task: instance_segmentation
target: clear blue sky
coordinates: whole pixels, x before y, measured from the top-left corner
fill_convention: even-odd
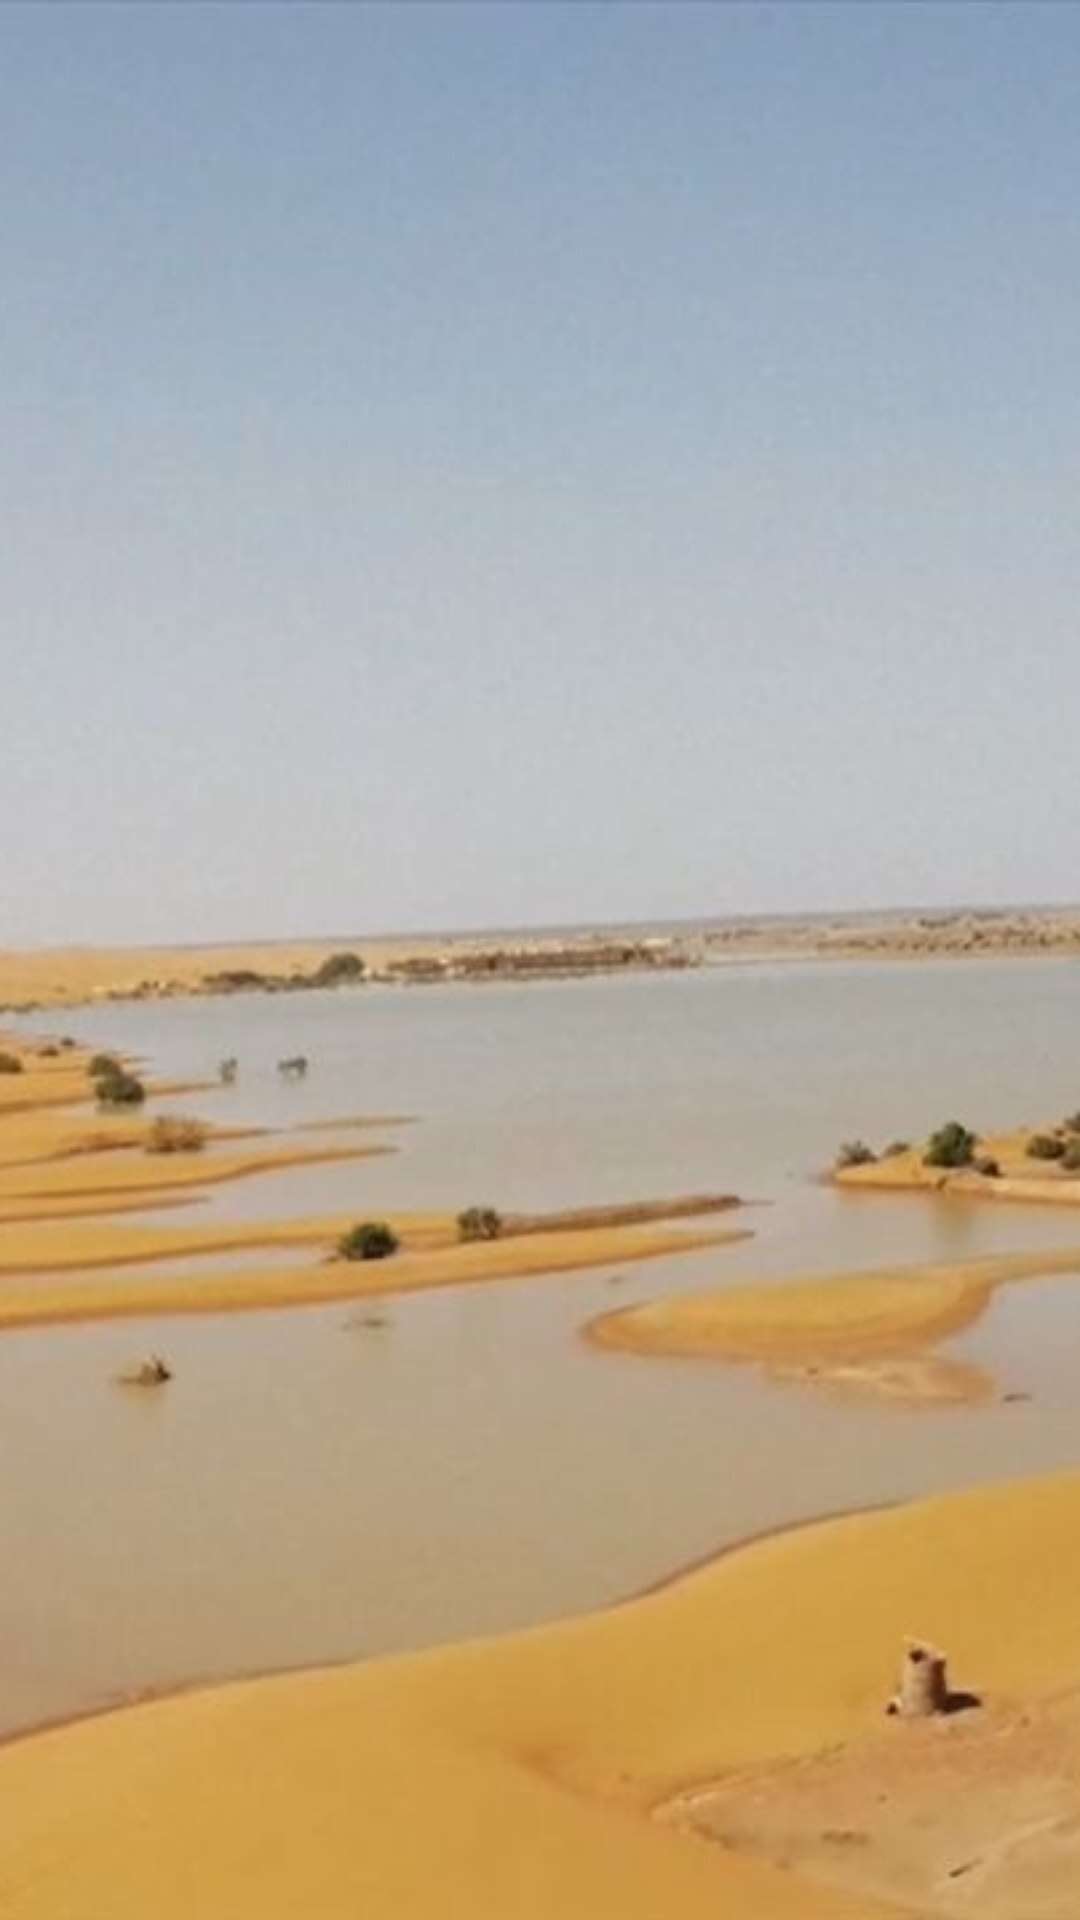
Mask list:
[[[0,943],[277,934],[874,904],[1076,897],[1080,682],[1080,7],[1024,5],[483,5],[96,5],[0,8],[0,563],[3,873]]]

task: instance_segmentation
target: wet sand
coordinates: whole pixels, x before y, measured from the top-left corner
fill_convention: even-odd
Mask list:
[[[51,1920],[75,1910],[125,1920],[206,1912],[284,1920],[298,1913],[429,1920],[450,1910],[481,1920],[649,1920],[737,1913],[741,1920],[873,1920],[968,1910],[1011,1920],[1020,1911],[1001,1866],[1031,1839],[1034,1783],[1011,1798],[1001,1743],[968,1741],[959,1719],[930,1728],[881,1721],[904,1635],[924,1631],[951,1652],[955,1674],[1012,1728],[1080,1685],[1080,1477],[1067,1474],[815,1525],[754,1543],[630,1605],[542,1630],[406,1658],[266,1680],[162,1701],[17,1742],[0,1753],[0,1878],[11,1920]],[[1067,1920],[1074,1910],[1080,1805],[1076,1744],[1059,1738],[1043,1769],[1053,1777],[1037,1867],[1040,1920]],[[820,1824],[801,1852],[791,1841],[808,1828],[804,1765],[847,1765],[865,1862],[851,1883],[833,1869],[835,1804],[820,1786]],[[921,1827],[928,1741],[955,1755],[968,1804]],[[963,1865],[971,1885],[968,1908],[941,1904],[940,1882]],[[709,1793],[735,1781],[744,1798],[710,1808]],[[907,1808],[906,1837],[897,1869],[889,1841]],[[873,1767],[890,1803],[867,1805]]]

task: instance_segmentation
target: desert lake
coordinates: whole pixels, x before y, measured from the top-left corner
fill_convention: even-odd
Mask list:
[[[208,1678],[418,1647],[547,1620],[629,1594],[725,1544],[794,1520],[1072,1463],[1080,1443],[1073,1360],[1080,1346],[1080,1291],[1067,1278],[1006,1295],[947,1351],[989,1367],[1018,1403],[918,1411],[837,1403],[736,1367],[599,1352],[579,1336],[595,1315],[674,1291],[830,1269],[1080,1246],[1074,1210],[836,1192],[819,1181],[840,1139],[915,1137],[954,1115],[977,1128],[1052,1119],[1080,1104],[1080,965],[1066,960],[722,965],[688,973],[541,984],[404,988],[105,1005],[10,1023],[25,1035],[62,1027],[90,1044],[143,1056],[154,1075],[203,1078],[229,1053],[240,1057],[239,1082],[182,1101],[215,1121],[289,1129],[366,1116],[387,1118],[363,1133],[395,1153],[224,1184],[176,1217],[186,1221],[488,1204],[523,1211],[703,1191],[735,1191],[751,1203],[730,1221],[753,1235],[738,1244],[606,1270],[381,1300],[377,1314],[349,1306],[41,1328],[0,1337],[2,1457],[0,1633],[8,1653],[0,1722],[7,1731]],[[115,1387],[116,1370],[147,1349],[166,1351],[176,1374],[166,1395],[133,1395]],[[312,1063],[303,1082],[282,1082],[276,1060],[302,1052]]]

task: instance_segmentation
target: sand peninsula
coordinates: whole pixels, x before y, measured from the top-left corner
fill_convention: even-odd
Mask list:
[[[982,1402],[999,1397],[995,1384],[982,1369],[933,1353],[935,1344],[978,1321],[998,1289],[1035,1279],[1080,1277],[1080,1245],[1076,1248],[1009,1255],[992,1255],[961,1262],[818,1274],[776,1283],[754,1282],[671,1296],[594,1318],[584,1330],[587,1338],[600,1347],[648,1356],[757,1364],[773,1378],[905,1407]]]
[[[733,1194],[697,1195],[500,1219],[497,1237],[463,1241],[456,1217],[446,1213],[391,1213],[385,1218],[400,1246],[391,1259],[356,1261],[334,1258],[336,1245],[371,1205],[349,1214],[226,1225],[132,1224],[105,1216],[195,1204],[213,1184],[329,1162],[367,1160],[395,1149],[375,1139],[346,1145],[289,1140],[246,1146],[252,1130],[194,1124],[199,1150],[153,1152],[153,1121],[125,1110],[77,1114],[93,1095],[85,1049],[0,1040],[0,1140],[0,1329],[67,1321],[265,1309],[575,1271],[717,1246],[745,1237],[745,1230],[720,1230],[710,1218],[739,1206]],[[191,1090],[190,1083],[150,1083],[149,1100]],[[202,1261],[219,1252],[235,1264],[185,1271],[184,1258]],[[274,1262],[235,1265],[237,1254],[275,1255]],[[280,1254],[295,1249],[298,1264],[282,1264]],[[354,1130],[362,1124],[354,1115],[340,1127]]]
[[[977,1913],[981,1920],[1074,1920],[1080,1866],[1080,1477],[1070,1473],[812,1525],[753,1542],[623,1607],[502,1639],[188,1693],[18,1740],[0,1752],[0,1883],[9,1920],[56,1920],[75,1913],[128,1920],[204,1915],[441,1920],[450,1912],[479,1920],[717,1920],[919,1920]],[[982,1700],[974,1710],[918,1724],[884,1718],[905,1635],[928,1634],[949,1651],[955,1680]]]
[[[567,979],[633,971],[681,970],[702,964],[702,943],[689,937],[642,933],[640,929],[623,934],[601,930],[568,935],[460,936],[402,941],[379,939],[342,945],[328,942],[264,942],[215,947],[128,948],[67,948],[0,952],[0,1012],[30,1012],[103,1002],[352,988],[374,985],[415,986],[449,983]]]

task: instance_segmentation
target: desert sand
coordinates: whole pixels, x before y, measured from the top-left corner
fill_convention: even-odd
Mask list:
[[[19,1741],[0,1753],[0,1884],[11,1920],[105,1913],[113,1920],[210,1914],[435,1920],[458,1912],[475,1920],[717,1920],[917,1920],[964,1911],[997,1920],[1072,1920],[1080,1854],[1080,1786],[1074,1696],[1080,1681],[1080,1477],[1068,1474],[815,1525],[753,1543],[625,1607],[502,1640],[179,1696]],[[882,1720],[903,1637],[915,1630],[949,1649],[957,1682],[981,1695],[983,1708],[924,1726]],[[1030,1724],[1056,1729],[1032,1777]],[[943,1782],[940,1800],[928,1790],[928,1765]],[[952,1762],[966,1797],[954,1805]]]

